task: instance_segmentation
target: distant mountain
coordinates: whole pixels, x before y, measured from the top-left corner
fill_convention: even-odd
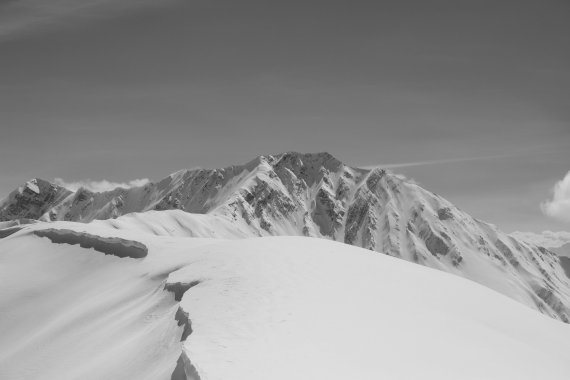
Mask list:
[[[515,231],[511,235],[520,240],[527,241],[536,245],[544,247],[551,250],[558,248],[566,244],[570,244],[570,232],[566,231],[545,231],[538,233],[531,232],[527,232]]]
[[[277,155],[261,156],[246,164],[219,169],[199,169],[179,171],[158,182],[130,189],[118,188],[107,192],[95,193],[82,188],[75,192],[36,178],[14,192],[0,205],[0,220],[29,219],[88,222],[101,218],[117,228],[130,228],[125,220],[135,219],[155,234],[185,234],[189,236],[219,236],[233,238],[249,236],[300,235],[336,240],[386,254],[469,278],[520,301],[550,316],[568,322],[570,318],[570,284],[558,257],[550,251],[501,232],[491,225],[473,218],[441,197],[400,176],[382,169],[362,169],[349,167],[327,153],[307,154],[291,152]],[[110,220],[132,212],[146,212],[146,214],[126,216],[115,221]],[[181,210],[186,212],[148,213],[152,210]]]
[[[54,206],[62,203],[69,197],[74,195],[73,192],[63,187],[41,179],[36,178],[29,181],[22,186],[10,193],[8,197],[0,202],[0,221],[5,221],[19,219],[42,219],[43,215],[50,212]]]
[[[570,243],[567,243],[559,247],[554,248],[550,248],[550,250],[557,254],[557,255],[566,257],[570,258]]]
[[[563,268],[564,269],[567,276],[570,277],[570,243],[567,243],[559,247],[549,249],[555,253],[559,256],[560,263]]]

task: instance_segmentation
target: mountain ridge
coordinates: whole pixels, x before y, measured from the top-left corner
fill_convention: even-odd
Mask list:
[[[24,218],[53,221],[91,222],[98,219],[110,221],[125,215],[139,212],[180,210],[190,214],[203,214],[199,225],[224,225],[223,231],[240,231],[230,235],[264,236],[297,235],[330,239],[372,250],[471,279],[518,300],[555,318],[568,322],[570,318],[570,284],[557,256],[550,251],[500,232],[496,227],[471,217],[445,199],[400,176],[382,168],[364,169],[349,167],[327,152],[311,154],[288,152],[282,154],[260,156],[242,165],[234,165],[219,169],[204,169],[180,170],[159,181],[128,189],[118,188],[100,194],[81,188],[75,192],[38,180],[14,191],[0,206],[0,221]],[[196,220],[182,215],[164,223],[187,223],[189,236],[199,236],[218,227],[192,229]],[[167,231],[177,226],[157,229]]]

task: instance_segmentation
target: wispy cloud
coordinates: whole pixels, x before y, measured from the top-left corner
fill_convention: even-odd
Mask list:
[[[488,160],[501,158],[505,158],[515,156],[515,154],[502,154],[501,155],[497,155],[481,156],[473,157],[455,158],[449,159],[431,160],[410,162],[398,163],[393,163],[373,165],[366,166],[362,167],[366,169],[381,168],[394,168],[411,167],[442,164],[461,162],[483,160]]]
[[[83,188],[96,192],[102,192],[112,190],[118,188],[129,188],[143,186],[150,182],[148,178],[138,179],[133,180],[126,182],[114,182],[106,180],[102,180],[96,181],[90,179],[78,181],[70,181],[72,182],[65,181],[61,178],[55,178],[54,181],[55,183],[68,189],[73,191],[77,191],[78,189]]]
[[[148,0],[19,0],[0,2],[0,38],[12,35],[21,32],[28,32],[42,26],[51,25],[60,22],[64,19],[79,18],[84,21],[86,17],[99,17],[131,7],[135,7],[146,6],[159,3]]]
[[[393,163],[382,164],[363,166],[364,169],[383,168],[397,168],[423,166],[453,163],[475,161],[491,160],[534,155],[555,154],[557,150],[566,148],[570,146],[567,142],[559,142],[561,143],[550,144],[546,144],[531,146],[523,150],[519,150],[507,153],[492,155],[465,157],[460,157],[447,159],[431,160]]]
[[[570,170],[561,181],[559,181],[554,185],[552,198],[542,203],[541,208],[546,215],[559,220],[567,222],[570,222]]]

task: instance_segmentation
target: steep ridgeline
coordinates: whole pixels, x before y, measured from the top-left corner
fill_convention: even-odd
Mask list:
[[[5,221],[21,219],[39,219],[45,214],[51,211],[54,206],[62,203],[68,198],[73,196],[73,192],[65,188],[41,179],[32,179],[22,186],[10,193],[8,197],[0,202],[0,222]]]
[[[74,193],[41,180],[33,180],[39,189],[20,188],[0,205],[0,220],[26,218],[50,221],[61,220],[88,222],[97,219],[112,219],[128,213],[155,210],[182,210],[200,216],[168,211],[169,217],[158,217],[155,212],[135,216],[148,225],[153,234],[169,234],[173,231],[185,231],[190,236],[220,236],[220,231],[229,231],[225,237],[281,235],[303,235],[337,240],[466,277],[494,289],[555,318],[568,322],[570,318],[570,283],[556,255],[545,249],[516,239],[499,231],[493,226],[473,218],[442,198],[399,176],[381,169],[366,170],[348,167],[327,153],[313,154],[286,153],[278,155],[262,156],[244,165],[212,170],[200,169],[179,171],[158,182],[135,188],[96,193],[81,189]],[[116,228],[123,228],[121,219],[107,222]],[[157,226],[159,220],[166,225]]]

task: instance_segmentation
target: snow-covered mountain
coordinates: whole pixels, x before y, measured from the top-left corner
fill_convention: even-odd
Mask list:
[[[11,227],[13,233],[0,242],[0,378],[14,380],[126,380],[244,380],[385,379],[463,379],[534,379],[567,380],[570,367],[566,354],[570,349],[570,326],[547,317],[474,282],[360,248],[326,240],[297,237],[248,238],[237,240],[158,236],[138,230],[117,229],[108,223],[55,222]],[[136,224],[137,219],[121,219],[121,225]]]
[[[558,255],[570,258],[570,243],[567,243],[559,247],[553,248],[551,248],[551,252],[552,251]]]
[[[83,189],[73,192],[37,178],[13,192],[0,205],[0,220],[29,219],[87,222],[100,219],[117,229],[141,228],[156,235],[171,235],[232,238],[279,235],[297,235],[331,239],[386,254],[469,278],[509,296],[552,317],[568,322],[570,318],[570,284],[557,256],[548,250],[520,240],[501,232],[491,225],[475,219],[441,197],[426,190],[403,177],[381,169],[360,169],[347,166],[329,154],[302,154],[292,153],[262,156],[246,164],[219,169],[199,169],[179,171],[158,182],[139,187],[96,193]],[[180,210],[185,211],[150,212],[148,211]]]

